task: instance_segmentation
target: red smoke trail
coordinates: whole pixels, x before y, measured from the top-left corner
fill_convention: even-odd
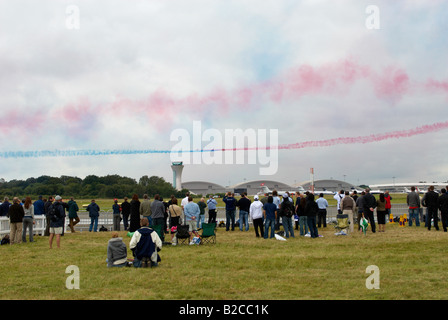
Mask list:
[[[313,147],[326,147],[343,144],[363,144],[377,142],[392,139],[408,138],[413,136],[425,134],[442,130],[448,129],[448,121],[446,121],[423,126],[412,129],[400,131],[396,131],[378,134],[374,134],[366,136],[350,137],[343,137],[331,139],[323,140],[310,141],[292,144],[280,145],[279,144],[278,149],[299,149]]]
[[[412,129],[370,135],[354,137],[342,137],[330,139],[309,141],[290,144],[285,144],[276,146],[256,147],[235,148],[231,148],[215,150],[213,151],[237,151],[260,150],[268,150],[272,149],[287,150],[308,148],[317,147],[329,147],[344,144],[362,144],[378,142],[391,139],[395,139],[408,138],[414,136],[421,135],[442,130],[448,129],[448,121],[446,121],[423,126]],[[207,152],[211,150],[203,150]]]

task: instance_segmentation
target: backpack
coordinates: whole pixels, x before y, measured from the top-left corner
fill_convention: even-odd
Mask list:
[[[281,207],[281,216],[292,217],[293,213],[292,209],[291,208],[291,204],[288,200],[287,202],[284,201],[282,206]]]
[[[59,220],[59,214],[57,209],[56,211],[56,207],[53,203],[52,205],[50,205],[48,214],[50,218],[50,222],[51,221],[55,222]]]
[[[10,239],[9,234],[7,234],[2,238],[1,243],[1,245],[5,245],[10,243]]]

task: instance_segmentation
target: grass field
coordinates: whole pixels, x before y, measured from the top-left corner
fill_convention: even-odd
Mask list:
[[[217,244],[206,246],[165,246],[160,253],[162,260],[159,267],[151,269],[119,268],[107,268],[105,263],[107,243],[112,233],[108,232],[67,234],[62,237],[61,248],[49,249],[48,237],[35,237],[36,242],[1,246],[0,251],[0,299],[87,300],[103,299],[136,300],[144,299],[229,300],[253,299],[314,300],[340,299],[357,300],[375,299],[384,300],[407,300],[448,299],[448,289],[446,284],[448,257],[447,234],[442,231],[428,230],[423,227],[400,227],[396,224],[387,224],[385,233],[372,234],[369,229],[367,235],[334,236],[334,227],[329,226],[319,232],[324,237],[315,239],[297,236],[287,241],[280,241],[273,239],[256,239],[252,227],[249,232],[217,230]],[[80,290],[70,290],[66,288],[66,280],[71,274],[65,271],[70,264],[79,267]],[[366,280],[370,274],[365,271],[370,264],[379,267],[379,289],[366,289]],[[128,247],[130,239],[123,230],[121,235]],[[127,258],[132,257],[130,250]]]

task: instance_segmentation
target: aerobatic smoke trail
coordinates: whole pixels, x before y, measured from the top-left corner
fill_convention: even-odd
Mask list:
[[[421,135],[442,130],[448,129],[448,121],[445,121],[406,130],[389,132],[385,133],[354,137],[341,137],[332,139],[308,141],[291,144],[287,144],[276,146],[267,146],[263,148],[258,147],[244,148],[210,149],[212,150],[201,149],[193,150],[177,150],[176,153],[181,152],[187,152],[191,153],[198,152],[214,152],[233,151],[277,148],[280,150],[287,150],[308,148],[317,147],[328,147],[343,144],[362,144],[378,142],[391,139],[398,139]],[[30,151],[6,151],[0,152],[0,158],[27,158],[50,157],[66,157],[89,156],[127,155],[150,154],[170,154],[173,150],[165,150],[145,149],[139,150],[125,149],[103,150],[96,150],[89,149],[85,150],[52,150]]]

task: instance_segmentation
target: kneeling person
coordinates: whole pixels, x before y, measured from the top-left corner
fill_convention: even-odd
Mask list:
[[[149,227],[149,222],[147,218],[142,218],[140,221],[141,228],[135,231],[130,242],[129,248],[133,251],[134,259],[133,267],[142,267],[142,262],[149,259],[151,267],[158,265],[158,256],[157,252],[162,249],[162,242],[160,238],[157,233],[153,229]]]

